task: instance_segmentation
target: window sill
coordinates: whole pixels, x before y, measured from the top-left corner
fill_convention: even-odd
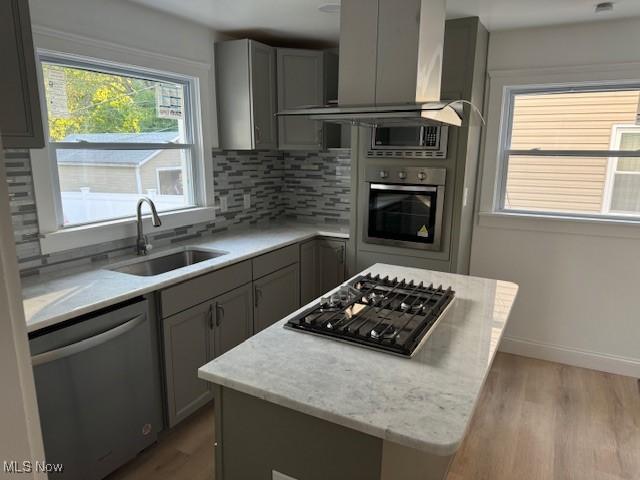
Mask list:
[[[41,254],[49,254],[133,237],[137,236],[136,222],[135,218],[127,218],[118,220],[75,227],[44,234],[40,239]],[[211,207],[198,207],[185,210],[161,213],[162,226],[153,229],[149,215],[143,216],[143,225],[145,233],[156,233],[199,223],[209,222],[215,220],[215,209]]]
[[[513,230],[520,230],[551,233],[622,238],[640,239],[640,220],[628,220],[617,218],[590,218],[570,216],[562,216],[517,212],[479,212],[478,217],[478,225],[482,227]]]

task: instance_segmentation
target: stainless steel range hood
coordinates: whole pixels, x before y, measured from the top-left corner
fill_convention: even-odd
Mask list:
[[[337,123],[346,123],[365,126],[406,125],[441,123],[458,126],[462,123],[462,101],[440,101],[440,94],[445,17],[445,0],[341,0],[339,87],[338,103],[333,105],[295,108],[278,112],[277,116],[295,116]]]

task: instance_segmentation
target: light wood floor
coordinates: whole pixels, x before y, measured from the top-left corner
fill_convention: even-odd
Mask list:
[[[488,378],[467,436],[453,462],[448,480],[640,480],[640,382],[635,379],[499,353]],[[213,408],[207,407],[164,436],[158,443],[111,476],[108,480],[213,480]]]

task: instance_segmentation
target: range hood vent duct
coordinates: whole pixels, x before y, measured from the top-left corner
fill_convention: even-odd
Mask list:
[[[304,107],[280,111],[277,116],[296,116],[337,123],[346,123],[364,126],[414,125],[439,123],[460,126],[462,122],[463,101],[440,101],[445,19],[445,0],[341,0],[339,85],[337,105]]]

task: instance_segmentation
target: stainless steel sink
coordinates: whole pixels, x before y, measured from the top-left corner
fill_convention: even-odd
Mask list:
[[[140,276],[154,276],[188,266],[201,262],[219,257],[227,254],[229,252],[191,248],[187,248],[181,251],[151,258],[146,259],[118,267],[108,269],[110,270]]]

